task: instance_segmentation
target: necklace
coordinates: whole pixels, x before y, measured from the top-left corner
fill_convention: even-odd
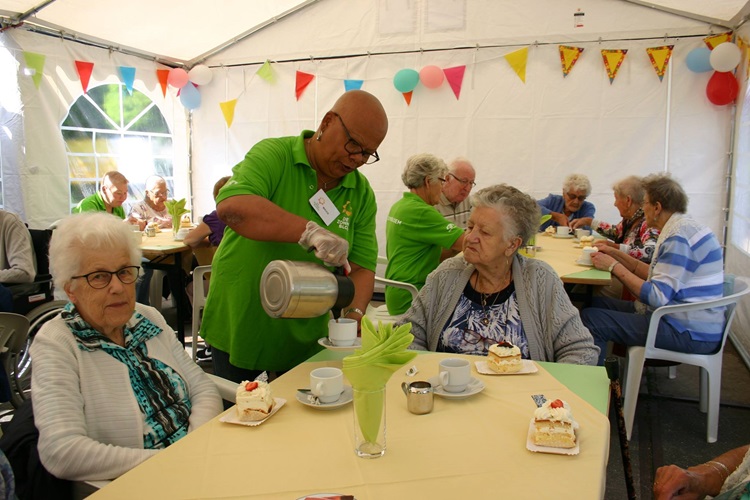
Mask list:
[[[486,294],[482,292],[479,292],[481,297],[481,302],[483,318],[480,321],[485,327],[489,325],[490,321],[489,315],[487,307],[487,302],[490,297],[494,294],[494,298],[492,302],[489,307],[489,313],[492,309],[496,303],[500,295],[500,292],[488,293]],[[478,272],[475,279],[475,290],[478,291]]]

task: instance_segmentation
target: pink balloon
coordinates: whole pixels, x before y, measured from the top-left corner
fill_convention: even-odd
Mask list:
[[[436,66],[432,65],[424,66],[419,73],[419,77],[421,82],[425,87],[433,89],[433,88],[437,88],[443,83],[444,79],[444,73],[442,69]]]
[[[180,88],[184,87],[187,83],[189,79],[188,74],[184,69],[180,68],[174,68],[170,70],[167,81],[169,85],[176,88]]]
[[[726,105],[734,102],[739,92],[739,84],[733,73],[729,72],[714,72],[707,85],[706,92],[708,98],[710,102],[716,105]]]

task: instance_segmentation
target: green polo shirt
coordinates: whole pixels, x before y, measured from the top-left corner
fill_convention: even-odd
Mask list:
[[[267,264],[274,260],[309,261],[323,263],[296,243],[256,241],[242,237],[227,227],[212,264],[211,286],[204,313],[201,334],[208,343],[230,354],[230,363],[241,368],[257,370],[288,370],[321,350],[316,340],[327,335],[328,314],[310,319],[274,319],[268,316],[261,305],[259,291],[260,278]],[[376,200],[367,178],[357,171],[347,174],[339,185],[326,193],[341,214],[329,225],[325,225],[308,201],[318,191],[316,172],[310,167],[304,148],[304,139],[312,136],[313,131],[304,131],[300,136],[267,139],[256,144],[233,170],[233,176],[219,193],[217,203],[235,195],[260,195],[287,211],[317,223],[328,230],[348,240],[350,261],[374,272],[377,261],[377,243],[375,233]]]
[[[73,213],[90,212],[94,212],[99,211],[106,212],[106,206],[101,196],[100,192],[96,192],[96,193],[83,199],[73,209]],[[125,214],[124,209],[121,205],[120,207],[113,207],[112,214],[122,219],[125,219]]]
[[[388,260],[385,278],[413,284],[420,290],[424,285],[428,274],[439,265],[442,249],[450,248],[463,233],[463,230],[447,220],[432,206],[428,204],[417,195],[407,191],[401,199],[392,206],[386,222],[386,249]],[[385,297],[389,315],[399,315],[407,311],[412,301],[412,295],[406,290],[386,286]]]

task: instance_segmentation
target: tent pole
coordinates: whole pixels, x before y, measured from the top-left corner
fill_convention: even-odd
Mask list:
[[[186,110],[188,117],[187,123],[188,129],[187,145],[188,147],[188,198],[190,201],[190,208],[192,212],[192,219],[194,223],[196,222],[194,209],[195,205],[193,185],[193,154],[192,156],[193,148],[193,114],[192,110]]]

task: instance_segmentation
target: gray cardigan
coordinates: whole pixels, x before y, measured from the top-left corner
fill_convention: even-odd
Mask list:
[[[591,334],[582,324],[578,310],[573,306],[564,289],[560,279],[549,265],[539,260],[526,258],[516,254],[512,269],[521,320],[527,339],[531,359],[539,361],[550,361],[575,364],[597,365],[599,349],[594,343]],[[463,256],[458,256],[445,261],[427,277],[426,284],[398,324],[411,322],[414,339],[410,349],[435,351],[441,334],[446,323],[453,314],[460,297],[475,268],[464,260]]]

